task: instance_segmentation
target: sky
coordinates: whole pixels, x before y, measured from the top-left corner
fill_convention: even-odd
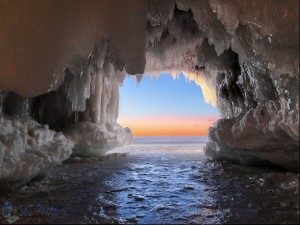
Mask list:
[[[200,87],[196,85],[194,81],[187,81],[184,75],[181,73],[175,81],[169,74],[160,74],[159,78],[144,75],[140,83],[137,84],[135,77],[129,75],[124,81],[123,85],[120,89],[120,105],[118,123],[125,127],[129,127],[132,131],[134,136],[206,136],[208,133],[208,129],[218,118],[218,113],[217,109],[209,104],[205,103],[202,92]]]

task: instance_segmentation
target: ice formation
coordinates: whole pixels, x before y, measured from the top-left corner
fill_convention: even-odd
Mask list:
[[[117,126],[119,89],[126,73],[137,75],[137,79],[141,79],[143,73],[153,74],[159,71],[169,71],[175,74],[182,70],[188,78],[196,81],[202,88],[206,101],[216,105],[220,112],[220,120],[211,127],[209,133],[210,141],[205,150],[207,155],[215,158],[226,159],[246,164],[275,164],[290,170],[299,172],[299,2],[295,0],[244,0],[167,0],[163,1],[131,0],[77,1],[66,0],[59,2],[48,0],[41,2],[29,0],[15,2],[0,0],[0,90],[2,118],[14,118],[14,120],[36,121],[40,124],[47,124],[52,132],[63,132],[65,137],[74,144],[74,155],[102,154],[110,147],[117,146],[130,140],[130,130]],[[9,150],[1,145],[1,151],[7,156]],[[0,134],[1,141],[5,139],[6,133]],[[10,177],[21,176],[17,172]],[[82,128],[89,132],[83,133]]]
[[[77,124],[71,129],[65,132],[66,137],[70,140],[75,144],[72,155],[74,155],[83,157],[100,156],[104,155],[107,151],[130,143],[132,135],[130,129],[126,128],[125,129],[117,123],[103,124],[104,123],[99,124],[91,123],[93,122],[82,121]]]
[[[125,73],[114,69],[113,65],[108,59],[108,41],[104,39],[96,43],[94,49],[87,60],[76,57],[65,67],[63,84],[56,90],[31,98],[25,98],[13,92],[0,91],[0,110],[4,115],[1,125],[2,131],[0,137],[4,144],[0,145],[1,157],[0,166],[4,168],[0,172],[0,181],[7,182],[22,182],[27,180],[49,168],[61,163],[65,159],[69,158],[71,154],[87,157],[104,155],[109,150],[130,143],[132,135],[130,129],[121,127],[116,121],[118,116],[119,94],[119,86],[125,77]],[[15,120],[15,123],[8,123]]]
[[[31,119],[21,119],[21,118],[4,115],[0,112],[0,187],[4,186],[9,183],[16,183],[25,182],[52,167],[59,164],[64,160],[70,157],[74,144],[61,133],[54,132],[48,128],[48,125],[41,125]]]

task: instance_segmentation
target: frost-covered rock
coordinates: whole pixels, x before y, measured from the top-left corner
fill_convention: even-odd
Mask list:
[[[75,144],[72,155],[87,157],[103,156],[108,150],[128,144],[131,142],[132,134],[129,128],[124,128],[117,123],[103,124],[104,123],[97,124],[90,122],[83,121],[76,124],[73,128],[66,131],[64,133],[68,139],[72,141]]]
[[[208,156],[218,159],[226,159],[248,165],[274,164],[293,171],[299,171],[299,81],[295,76],[297,74],[281,74],[271,71],[263,62],[257,62],[254,59],[242,61],[241,68],[237,67],[228,68],[225,72],[218,74],[217,81],[217,104],[222,118],[213,125],[209,131],[209,142],[205,148],[205,151]]]
[[[205,153],[210,156],[216,159],[225,159],[241,163],[245,165],[264,165],[273,164],[292,171],[299,171],[299,136],[297,136],[299,122],[297,120],[290,124],[284,123],[284,116],[280,111],[276,113],[275,105],[279,103],[274,102],[270,102],[265,105],[260,105],[244,114],[230,119],[219,119],[209,131],[209,142],[205,147]],[[297,118],[297,115],[291,116],[291,118]]]
[[[28,181],[30,179],[54,166],[61,164],[63,160],[68,159],[72,151],[73,143],[66,138],[62,133],[58,133],[49,129],[47,125],[39,125],[36,121],[29,119],[21,119],[18,117],[2,115],[0,112],[0,185],[8,183],[16,183]]]

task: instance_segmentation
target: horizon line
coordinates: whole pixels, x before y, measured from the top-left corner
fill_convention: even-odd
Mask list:
[[[171,137],[176,136],[174,137],[178,136],[176,137],[181,136],[186,136],[184,137],[190,136],[194,137],[195,136],[208,137],[208,135],[186,135],[182,134],[184,135],[134,135],[131,137],[159,137],[157,136]]]

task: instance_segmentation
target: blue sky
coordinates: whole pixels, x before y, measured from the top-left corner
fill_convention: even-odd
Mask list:
[[[176,81],[173,77],[167,74],[161,74],[158,79],[156,77],[150,78],[150,76],[143,76],[142,81],[138,84],[133,76],[128,76],[124,81],[123,85],[120,89],[120,107],[119,111],[120,123],[125,126],[133,127],[135,125],[130,125],[134,117],[134,123],[139,123],[139,120],[152,120],[151,117],[156,118],[156,117],[161,119],[160,123],[165,123],[162,118],[166,118],[176,117],[184,125],[186,118],[192,118],[199,117],[206,118],[217,117],[218,113],[217,109],[209,104],[205,103],[202,92],[200,87],[196,85],[194,81],[186,81],[186,79],[182,73]]]
[[[218,115],[217,109],[209,104],[205,103],[202,92],[200,87],[196,85],[194,81],[186,82],[186,78],[181,74],[178,80],[174,80],[173,77],[167,74],[161,74],[158,79],[154,76],[152,79],[148,76],[144,76],[140,84],[137,83],[134,77],[130,76],[125,79],[123,85],[120,89],[120,115],[136,116],[137,115],[154,115],[158,114],[169,115]]]

